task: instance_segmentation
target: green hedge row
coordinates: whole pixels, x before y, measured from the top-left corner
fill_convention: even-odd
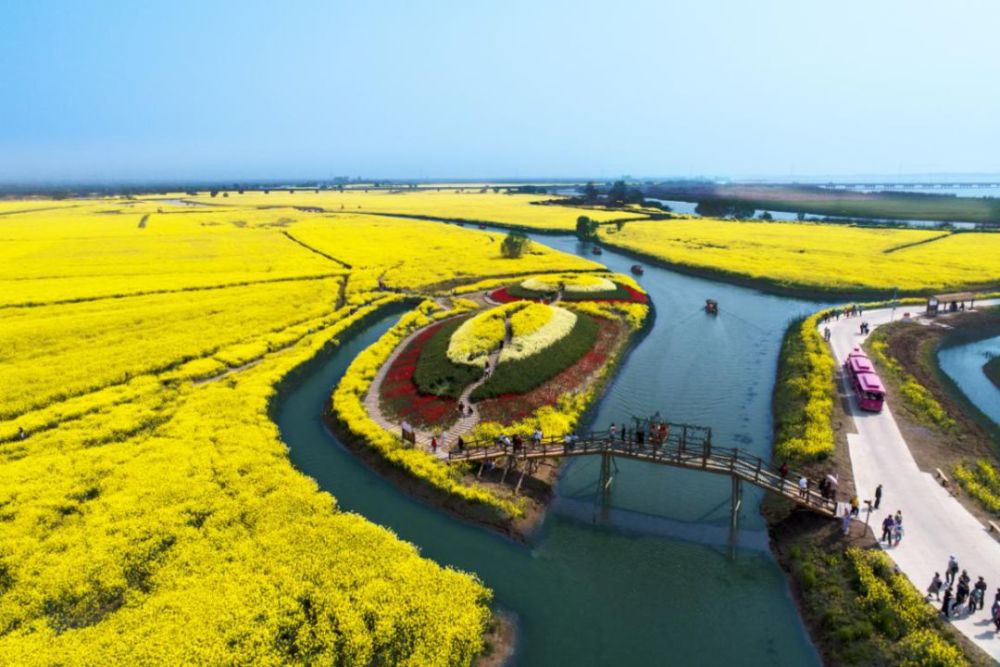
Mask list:
[[[507,394],[524,394],[540,386],[574,364],[593,347],[596,342],[599,326],[593,318],[579,312],[577,322],[566,337],[542,352],[521,360],[511,361],[500,364],[488,381],[475,390],[470,397],[475,401],[491,398]]]
[[[615,283],[616,289],[612,290],[596,292],[572,292],[567,290],[563,292],[561,299],[565,301],[612,300],[620,300],[629,301],[633,299],[632,294],[619,284]],[[526,289],[519,285],[515,284],[507,288],[507,292],[513,297],[527,299],[538,299],[554,293],[540,292]]]
[[[476,366],[454,363],[447,357],[447,351],[452,334],[466,319],[462,318],[443,325],[431,338],[422,350],[413,376],[414,381],[421,393],[457,399],[468,385],[480,379],[484,370]]]

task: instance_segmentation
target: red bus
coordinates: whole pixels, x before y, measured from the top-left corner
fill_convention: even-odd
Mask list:
[[[856,347],[849,355],[844,365],[845,371],[850,381],[858,402],[859,407],[863,410],[874,412],[878,412],[882,410],[885,398],[885,388],[875,370],[871,361],[861,349]]]

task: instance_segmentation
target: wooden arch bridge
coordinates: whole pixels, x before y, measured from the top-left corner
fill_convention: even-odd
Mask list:
[[[710,428],[684,424],[660,423],[659,428],[649,428],[649,420],[633,418],[637,428],[624,434],[605,431],[563,438],[527,439],[518,445],[515,441],[470,443],[461,450],[454,450],[447,455],[450,462],[480,463],[480,476],[485,466],[500,465],[504,468],[502,481],[511,471],[521,469],[515,492],[519,491],[525,476],[533,473],[541,460],[585,456],[601,456],[600,490],[602,503],[607,504],[613,479],[614,458],[619,457],[660,465],[730,476],[732,483],[731,510],[731,528],[735,531],[742,498],[742,484],[746,482],[787,499],[803,507],[830,518],[838,516],[836,500],[825,498],[811,487],[802,493],[797,485],[801,475],[789,470],[785,476],[769,462],[735,448],[717,447],[712,444]]]

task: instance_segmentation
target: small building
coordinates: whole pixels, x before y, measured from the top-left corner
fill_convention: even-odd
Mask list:
[[[976,297],[976,293],[970,292],[962,292],[958,293],[942,294],[929,296],[927,302],[926,315],[931,316],[952,312],[958,312],[973,308]]]

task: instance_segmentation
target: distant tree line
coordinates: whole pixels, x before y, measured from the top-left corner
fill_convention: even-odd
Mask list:
[[[756,209],[753,205],[746,202],[733,200],[713,199],[698,202],[695,211],[699,216],[722,218],[749,219],[754,217]]]

